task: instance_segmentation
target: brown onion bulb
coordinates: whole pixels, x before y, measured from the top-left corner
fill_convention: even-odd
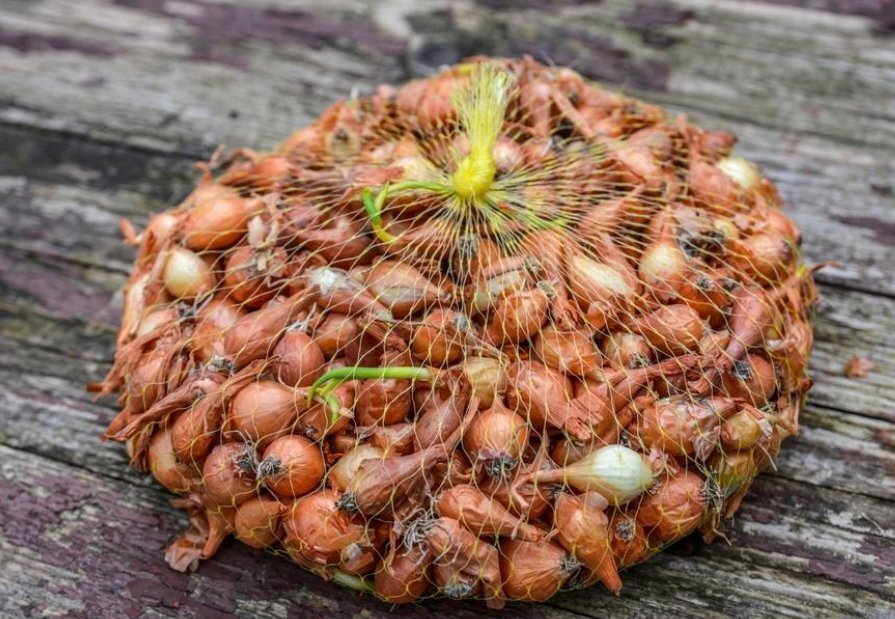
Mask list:
[[[323,352],[315,340],[299,329],[288,329],[280,339],[273,351],[273,356],[276,360],[276,370],[278,379],[285,384],[296,387],[308,387],[324,373],[326,360]]]
[[[216,281],[215,276],[211,268],[205,260],[193,251],[180,247],[171,248],[162,273],[162,279],[166,289],[173,297],[183,300],[191,300],[204,294],[214,288]]]
[[[251,462],[249,451],[254,448],[239,442],[229,442],[216,446],[205,460],[202,471],[202,482],[207,497],[216,503],[223,506],[236,506],[254,496],[257,484],[254,471],[249,466]]]
[[[227,422],[227,430],[238,434],[243,440],[266,443],[277,437],[294,425],[299,415],[309,408],[304,394],[273,381],[263,380],[248,384],[236,393],[231,402]]]
[[[249,546],[256,548],[265,548],[273,545],[278,542],[278,529],[280,517],[287,511],[287,507],[277,500],[263,497],[257,497],[244,502],[237,508],[234,520],[234,533],[239,540]]]
[[[521,360],[511,367],[508,378],[507,401],[510,409],[526,418],[535,431],[544,432],[548,427],[562,428],[565,421],[564,415],[572,389],[572,382],[563,374],[535,361]]]
[[[383,601],[393,604],[404,604],[413,602],[421,598],[430,587],[429,572],[431,561],[431,552],[417,544],[409,549],[400,546],[393,554],[387,555],[374,577],[376,593]]]
[[[760,355],[748,354],[744,358],[733,363],[731,370],[722,376],[722,390],[725,394],[735,398],[742,398],[754,406],[760,407],[766,404],[777,389],[777,380],[774,368],[769,361]]]
[[[556,293],[549,293],[541,286],[516,292],[501,300],[492,316],[491,321],[486,332],[486,338],[491,342],[498,345],[509,343],[518,343],[538,333],[546,320],[549,311],[551,299]]]
[[[281,527],[283,532],[283,544],[291,559],[310,569],[316,569],[338,565],[343,560],[343,555],[348,547],[366,541],[366,532],[364,524],[354,522],[351,516],[336,506],[340,495],[336,490],[324,489],[300,498],[293,503],[292,508],[283,518]]]
[[[697,312],[685,304],[662,305],[652,312],[640,317],[632,329],[647,338],[651,345],[662,352],[674,355],[679,355],[697,349],[705,328],[703,321]]]
[[[543,602],[552,597],[565,583],[575,570],[576,564],[563,548],[551,542],[539,543],[511,539],[502,541],[500,545],[500,564],[504,591],[509,599],[533,602]]]
[[[457,311],[445,309],[436,309],[428,314],[414,332],[411,342],[411,349],[415,357],[421,361],[434,366],[441,366],[454,363],[461,359],[463,355],[463,344],[466,333],[473,327],[468,317]]]
[[[186,247],[193,250],[223,249],[231,246],[239,240],[245,232],[249,217],[262,206],[260,200],[249,200],[242,198],[236,190],[225,186],[210,184],[201,185],[188,197],[186,203],[192,207],[187,211],[180,233]]]
[[[610,546],[619,568],[625,568],[641,562],[658,549],[658,546],[651,547],[646,533],[635,517],[623,511],[617,511],[611,516],[609,524]]]
[[[320,447],[303,436],[284,436],[274,440],[265,450],[261,466],[266,463],[274,470],[269,474],[265,474],[264,485],[280,497],[288,498],[302,496],[321,484],[325,470],[325,465]]]
[[[567,374],[583,376],[591,373],[601,366],[601,356],[592,339],[581,330],[571,331],[560,331],[556,326],[550,325],[540,330],[533,342],[532,348],[542,362],[549,367]]]
[[[185,464],[178,462],[174,454],[171,438],[171,428],[163,427],[154,432],[150,441],[147,453],[149,471],[161,485],[171,492],[178,494],[186,493],[201,483],[198,473],[194,468]]]
[[[328,360],[336,356],[350,343],[358,337],[359,331],[357,324],[353,319],[343,314],[331,313],[315,328],[313,339]]]
[[[509,410],[499,401],[495,401],[492,407],[475,415],[463,438],[464,449],[474,461],[483,463],[487,472],[493,476],[503,476],[506,472],[516,467],[529,438],[529,426],[525,419]]]
[[[648,365],[653,361],[654,351],[649,342],[643,335],[621,331],[616,331],[609,334],[603,342],[602,347],[602,352],[610,361],[623,368],[632,369]]]
[[[467,529],[480,537],[502,537],[536,542],[544,539],[544,532],[513,515],[502,505],[471,485],[461,484],[452,487],[440,494],[434,506],[439,516],[455,519]]]
[[[659,544],[678,539],[687,535],[697,528],[707,517],[707,504],[704,490],[705,482],[697,473],[685,469],[664,478],[656,490],[652,493],[645,495],[639,506],[636,519],[647,532],[651,542]]]

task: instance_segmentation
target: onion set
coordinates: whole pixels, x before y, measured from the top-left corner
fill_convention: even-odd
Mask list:
[[[772,463],[784,439],[795,434],[810,381],[811,319],[817,294],[811,269],[800,260],[801,236],[758,166],[734,153],[734,135],[705,130],[650,104],[603,88],[568,69],[524,59],[474,58],[429,77],[337,102],[271,152],[220,151],[201,165],[197,187],[173,209],[152,216],[143,230],[123,221],[120,229],[137,254],[125,291],[114,362],[105,379],[88,387],[99,396],[118,395],[119,411],[104,438],[125,442],[133,466],[152,475],[190,516],[190,526],[164,553],[176,571],[200,570],[230,534],[252,548],[267,549],[331,582],[400,605],[433,598],[480,599],[492,609],[511,601],[544,602],[568,589],[594,585],[623,596],[624,571],[694,532],[710,541],[741,504],[755,476]]]

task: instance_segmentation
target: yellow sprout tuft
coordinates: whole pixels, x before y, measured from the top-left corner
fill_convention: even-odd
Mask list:
[[[487,193],[493,183],[496,172],[493,150],[504,122],[511,77],[507,72],[493,65],[481,64],[475,70],[471,83],[456,96],[453,102],[469,141],[470,153],[459,163],[452,180],[453,189],[461,197],[470,200],[479,200]]]

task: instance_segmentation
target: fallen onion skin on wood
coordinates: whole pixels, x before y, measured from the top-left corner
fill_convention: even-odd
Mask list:
[[[734,136],[701,128],[650,104],[605,89],[566,68],[544,66],[532,60],[474,57],[433,77],[336,103],[270,153],[220,150],[200,166],[202,178],[181,204],[151,218],[141,233],[127,221],[121,229],[138,254],[127,284],[114,364],[104,381],[89,387],[100,396],[118,393],[121,410],[105,437],[126,442],[133,466],[154,475],[190,516],[190,528],[165,551],[172,569],[195,570],[230,534],[252,547],[269,549],[328,580],[400,605],[436,596],[480,599],[494,609],[511,600],[541,602],[565,590],[600,583],[609,594],[623,594],[624,571],[690,534],[712,540],[739,507],[755,475],[771,464],[785,438],[797,433],[799,412],[812,382],[805,372],[812,345],[813,271],[799,260],[800,233],[784,213],[777,191],[756,165],[734,154]]]

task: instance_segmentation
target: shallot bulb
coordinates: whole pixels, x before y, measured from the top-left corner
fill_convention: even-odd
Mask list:
[[[497,345],[520,342],[538,333],[546,320],[550,307],[550,303],[555,294],[547,286],[535,286],[537,287],[516,292],[503,299],[498,305],[493,315],[485,334],[488,341]]]
[[[583,492],[597,492],[616,505],[624,503],[640,495],[654,483],[654,474],[642,456],[636,452],[621,445],[608,445],[592,452],[580,460],[559,469],[533,473],[529,476],[538,483],[563,483]]]
[[[503,589],[508,599],[532,602],[542,602],[551,598],[579,568],[579,564],[560,546],[552,542],[538,543],[519,540],[503,540],[500,544],[500,566],[503,579]]]
[[[705,492],[705,481],[695,472],[683,470],[663,478],[656,491],[645,496],[639,506],[636,519],[648,534],[651,542],[659,544],[683,537],[697,528],[705,519],[708,513]]]
[[[368,544],[366,527],[363,523],[354,521],[353,517],[338,508],[337,503],[340,496],[336,490],[324,489],[300,498],[292,504],[291,510],[283,516],[281,528],[283,532],[283,544],[292,559],[301,565],[313,570],[336,566],[349,558],[350,549]]]
[[[340,457],[328,472],[327,482],[330,487],[343,492],[350,490],[355,484],[362,464],[368,460],[381,460],[386,456],[382,448],[365,443],[361,443]]]
[[[262,204],[260,200],[242,198],[236,190],[222,185],[206,184],[198,187],[188,198],[186,202],[190,207],[186,214],[180,233],[186,247],[193,250],[225,249],[238,241],[245,233],[248,221],[254,212],[259,210]]]
[[[255,473],[254,462],[257,458],[253,447],[239,442],[228,442],[215,447],[205,460],[202,471],[202,481],[205,492],[209,499],[222,506],[235,506],[255,496],[257,484]]]
[[[720,438],[720,430],[723,419],[737,409],[739,403],[725,398],[719,398],[695,401],[686,394],[659,401],[642,412],[637,429],[637,435],[647,449],[655,446],[672,455],[693,457],[704,462],[717,446]]]
[[[618,574],[615,559],[610,549],[608,525],[609,521],[604,511],[607,502],[599,495],[590,493],[582,495],[573,495],[561,492],[557,497],[554,509],[553,523],[558,542],[581,563],[589,569],[595,579],[599,579],[608,588],[616,594],[621,590],[621,581]]]
[[[479,537],[503,537],[535,542],[544,539],[544,532],[514,516],[504,507],[473,486],[464,484],[455,486],[445,491],[438,497],[435,506],[439,516],[455,519]]]
[[[359,336],[360,330],[355,320],[343,314],[335,313],[330,313],[316,328],[313,335],[314,340],[327,359],[331,359],[337,355]]]
[[[171,428],[163,427],[154,432],[150,441],[147,453],[149,471],[160,484],[171,492],[179,494],[188,492],[202,482],[196,469],[178,461],[175,455],[171,441]]]
[[[516,467],[529,438],[529,426],[525,419],[509,410],[500,402],[496,400],[490,408],[475,415],[463,438],[464,449],[474,461],[482,463],[489,474],[495,476],[501,476]]]
[[[499,553],[495,547],[482,541],[468,531],[456,520],[442,517],[438,519],[429,527],[426,539],[433,553],[436,567],[443,567],[450,576],[448,583],[444,586],[445,594],[454,597],[468,597],[471,592],[467,589],[465,594],[452,593],[447,585],[481,584],[488,607],[495,609],[502,608],[505,602],[499,562]]]
[[[227,421],[227,430],[235,433],[247,440],[258,442],[267,442],[278,437],[295,425],[299,416],[308,409],[308,403],[304,393],[296,391],[274,381],[262,380],[250,383],[237,392],[231,401]]]
[[[602,352],[605,357],[619,367],[632,369],[648,365],[652,362],[655,353],[649,341],[642,335],[621,331],[617,331],[609,334],[603,342],[602,347]]]
[[[611,549],[619,568],[629,567],[641,562],[658,549],[658,546],[651,546],[645,531],[634,515],[619,510],[614,512],[609,522],[610,544]]]
[[[326,360],[323,352],[317,342],[309,335],[297,328],[287,330],[282,336],[273,351],[273,355],[276,360],[276,371],[279,380],[285,384],[297,387],[308,387],[323,374]]]
[[[562,428],[566,421],[567,406],[572,389],[572,383],[564,374],[535,361],[520,361],[510,368],[506,401],[511,409],[526,418],[535,431],[543,431],[549,428]]]
[[[431,551],[420,544],[407,549],[400,547],[392,554],[387,555],[375,575],[375,587],[377,595],[384,601],[393,604],[404,604],[411,603],[421,598],[426,592],[430,585],[429,573],[431,562]]]
[[[195,326],[190,341],[190,346],[198,361],[207,362],[215,356],[224,356],[224,337],[228,330],[233,327],[244,314],[243,309],[225,300],[215,298],[202,306],[197,312],[195,318]]]
[[[466,315],[453,310],[437,309],[426,315],[421,324],[414,332],[411,344],[411,349],[415,358],[434,366],[441,366],[456,362],[462,358],[464,349],[463,345],[473,326]]]
[[[243,503],[237,507],[234,519],[234,533],[240,541],[254,548],[267,548],[278,542],[278,527],[281,516],[287,511],[287,507],[277,500],[264,497],[256,497]]]
[[[450,293],[442,289],[413,267],[398,261],[387,260],[377,264],[367,273],[365,281],[367,286],[378,301],[390,309],[393,315],[399,318],[403,318],[433,305],[450,300]]]
[[[562,331],[551,325],[540,330],[533,342],[533,349],[541,361],[550,368],[569,374],[580,376],[588,375],[601,366],[601,355],[592,339],[581,330],[569,331]]]
[[[264,451],[263,458],[259,464],[259,471],[263,476],[264,485],[277,495],[284,498],[298,497],[307,493],[320,485],[325,471],[325,464],[320,447],[304,437],[292,435],[275,439]]]
[[[675,355],[683,354],[697,349],[706,327],[698,313],[687,305],[682,304],[662,305],[652,312],[641,317],[631,329],[644,336],[654,348],[663,352]]]
[[[767,403],[777,388],[777,380],[774,367],[762,356],[755,354],[748,354],[742,359],[734,362],[730,371],[722,375],[722,389],[725,394],[735,398],[740,398],[755,406],[760,407]]]
[[[507,372],[506,367],[500,359],[489,357],[469,356],[464,360],[463,365],[465,375],[472,387],[472,396],[478,399],[480,409],[489,408],[505,392],[507,385]]]
[[[166,289],[173,297],[186,301],[199,297],[211,290],[216,285],[216,278],[209,264],[199,255],[188,249],[180,247],[174,247],[169,254],[162,275],[162,279]]]

